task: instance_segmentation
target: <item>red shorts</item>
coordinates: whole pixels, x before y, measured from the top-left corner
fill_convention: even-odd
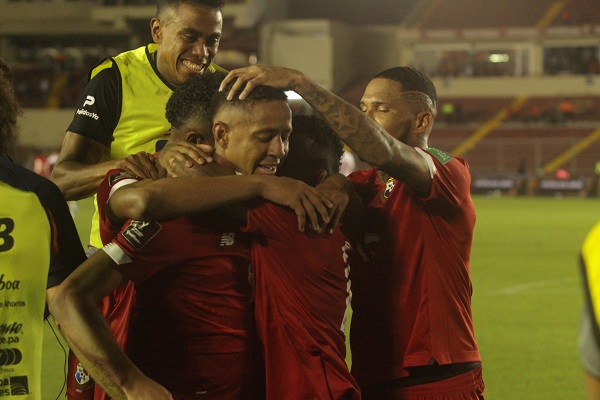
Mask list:
[[[382,399],[397,400],[484,400],[484,384],[482,376],[482,367],[480,366],[471,371],[450,378],[435,382],[405,387],[396,387],[389,385],[377,385],[363,389],[362,394],[363,400],[378,400]]]

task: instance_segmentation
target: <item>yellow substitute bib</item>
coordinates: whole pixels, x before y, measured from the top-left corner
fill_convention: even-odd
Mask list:
[[[47,214],[34,193],[18,190],[0,181],[0,399],[42,400],[41,389],[41,367],[45,296],[51,253],[51,229]]]
[[[589,294],[593,309],[594,316],[596,321],[600,321],[600,223],[597,223],[587,236],[582,247],[581,254],[583,265],[583,269],[585,276],[585,281],[587,284],[587,290]]]
[[[92,71],[91,78],[104,69],[113,67],[113,62],[117,65],[121,80],[121,112],[119,121],[113,133],[113,141],[110,146],[110,152],[104,160],[121,159],[133,154],[143,151],[151,154],[157,152],[157,142],[167,143],[170,133],[170,125],[165,116],[166,104],[173,92],[171,88],[167,86],[155,72],[146,53],[146,46],[120,54],[112,59],[107,60]],[[93,216],[90,237],[90,244],[97,248],[102,247],[99,226],[98,208],[95,195],[94,200],[95,212]],[[206,72],[213,73],[217,71],[227,72],[215,64],[211,64]],[[157,44],[148,44],[148,53],[153,54],[157,49]]]

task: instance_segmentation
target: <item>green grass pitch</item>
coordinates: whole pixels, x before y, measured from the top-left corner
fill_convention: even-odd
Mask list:
[[[474,288],[473,307],[476,334],[484,362],[484,378],[486,382],[486,398],[493,400],[559,400],[584,398],[583,379],[577,351],[577,335],[582,299],[581,282],[578,269],[578,251],[587,231],[600,219],[600,199],[552,198],[508,198],[474,197],[477,217],[471,264],[471,274]],[[56,399],[64,382],[64,354],[47,326],[45,338],[43,366],[44,399]],[[86,244],[91,208],[89,201],[80,203],[76,219],[82,241]]]

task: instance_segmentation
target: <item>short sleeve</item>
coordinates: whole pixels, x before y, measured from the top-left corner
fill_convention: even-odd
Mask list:
[[[67,130],[96,141],[108,147],[112,141],[113,132],[117,125],[120,115],[122,102],[120,75],[118,68],[115,62],[110,59],[108,59],[93,69],[91,73],[92,77],[88,83],[80,99],[72,121]]]

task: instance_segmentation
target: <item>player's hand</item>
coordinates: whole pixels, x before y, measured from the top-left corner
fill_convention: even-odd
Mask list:
[[[145,179],[159,179],[161,174],[161,167],[156,162],[155,157],[151,154],[144,152],[138,152],[140,153],[133,154],[121,160],[117,161],[115,168],[122,169],[137,177]]]
[[[265,199],[290,208],[295,212],[298,218],[298,227],[300,231],[305,231],[307,224],[307,219],[313,231],[318,232],[322,231],[321,227],[329,222],[330,208],[334,206],[327,197],[311,186],[299,181],[285,177],[269,177],[264,183],[261,196]]]
[[[254,65],[252,66],[231,70],[222,82],[219,89],[221,91],[225,90],[229,83],[235,81],[232,86],[228,94],[227,99],[231,101],[237,94],[242,101],[257,86],[265,85],[284,90],[293,90],[297,82],[304,74],[296,70],[280,67]]]
[[[328,198],[333,205],[329,210],[329,221],[325,228],[328,233],[332,233],[339,222],[349,202],[349,195],[348,190],[349,190],[347,178],[343,175],[338,173],[330,176],[318,185],[317,188],[326,198]]]
[[[182,174],[182,168],[191,168],[197,165],[202,165],[213,161],[212,155],[214,151],[214,147],[204,144],[195,144],[183,141],[167,144],[159,154],[158,160],[161,166],[166,170],[168,175],[174,177]]]

